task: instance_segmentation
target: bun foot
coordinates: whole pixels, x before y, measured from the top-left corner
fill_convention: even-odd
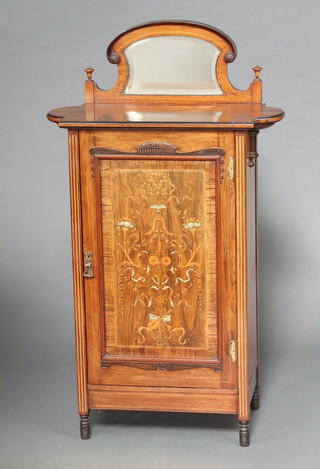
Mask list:
[[[239,432],[240,446],[245,447],[249,446],[250,444],[249,424],[249,421],[239,421]]]
[[[250,407],[251,407],[252,410],[258,410],[260,407],[260,395],[259,388],[258,384],[255,388],[251,403]]]
[[[89,439],[91,435],[90,429],[90,425],[89,414],[85,416],[80,416],[80,433],[81,439]]]

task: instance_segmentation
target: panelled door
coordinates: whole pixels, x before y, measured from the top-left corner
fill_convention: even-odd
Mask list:
[[[172,144],[160,142],[139,145],[133,153],[105,148],[90,148],[91,171],[83,171],[83,215],[84,253],[88,269],[85,280],[86,318],[89,371],[89,384],[127,384],[155,386],[172,386],[228,388],[236,387],[235,382],[236,371],[230,353],[231,341],[235,339],[236,317],[234,309],[235,287],[234,257],[235,253],[234,212],[234,185],[225,172],[226,152],[222,147],[186,153],[178,152]]]

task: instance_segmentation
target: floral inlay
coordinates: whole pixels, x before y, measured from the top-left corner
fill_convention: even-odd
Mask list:
[[[126,197],[126,214],[115,224],[115,239],[123,260],[119,267],[122,316],[132,314],[134,318],[139,318],[135,339],[137,345],[148,346],[182,346],[188,344],[190,340],[189,335],[197,314],[201,314],[202,302],[202,275],[199,250],[202,245],[202,223],[196,218],[192,218],[190,211],[196,210],[199,215],[199,207],[188,194],[178,198],[176,186],[166,171],[146,171],[140,173],[138,183],[135,182],[132,194]]]

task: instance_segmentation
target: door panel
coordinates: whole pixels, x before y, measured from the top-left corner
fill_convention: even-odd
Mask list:
[[[100,189],[98,195],[101,216],[104,272],[103,279],[105,326],[105,357],[134,356],[141,361],[146,357],[163,357],[170,360],[181,358],[206,358],[219,362],[216,287],[216,252],[215,191],[216,161],[133,161],[100,159],[99,170]]]
[[[93,252],[94,277],[85,279],[86,324],[88,359],[88,384],[95,385],[155,386],[224,389],[235,389],[237,385],[237,366],[231,363],[229,352],[231,339],[236,339],[235,228],[234,182],[229,179],[226,167],[234,148],[233,134],[224,132],[222,136],[215,135],[214,139],[225,152],[223,157],[214,150],[201,151],[188,154],[144,155],[116,150],[97,149],[94,135],[85,135],[81,138],[83,250]],[[99,133],[99,140],[111,147],[108,138]],[[212,133],[204,143],[212,141]]]

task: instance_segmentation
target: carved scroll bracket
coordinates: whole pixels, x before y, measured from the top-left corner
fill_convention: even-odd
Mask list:
[[[115,64],[119,64],[120,62],[120,55],[116,52],[112,52],[109,56],[107,53],[107,57],[110,63]]]
[[[212,148],[190,152],[180,152],[177,147],[167,142],[145,142],[138,146],[135,151],[129,152],[105,148],[93,148],[90,150],[91,158],[91,162],[92,178],[95,179],[95,158],[98,157],[108,156],[110,158],[122,159],[129,158],[135,155],[138,160],[141,157],[148,157],[148,155],[158,155],[170,160],[186,159],[195,160],[210,159],[210,157],[218,157],[220,161],[220,183],[222,183],[224,176],[224,162],[223,157],[225,153],[223,149],[219,148]]]
[[[132,360],[128,361],[124,360],[122,361],[118,360],[102,359],[101,362],[101,367],[106,368],[117,365],[126,366],[149,370],[154,371],[180,371],[193,368],[208,368],[213,370],[217,372],[223,372],[223,364],[219,363],[187,363],[149,362],[139,362]]]
[[[248,152],[248,160],[249,158],[248,166],[250,167],[254,167],[255,165],[255,159],[259,156],[257,152]]]
[[[226,63],[231,63],[235,60],[236,56],[236,54],[234,52],[230,51],[226,53],[224,59]]]
[[[143,155],[152,154],[160,155],[163,154],[177,154],[177,148],[171,144],[166,142],[147,142],[142,144],[137,148],[136,153],[139,154],[145,154]]]

